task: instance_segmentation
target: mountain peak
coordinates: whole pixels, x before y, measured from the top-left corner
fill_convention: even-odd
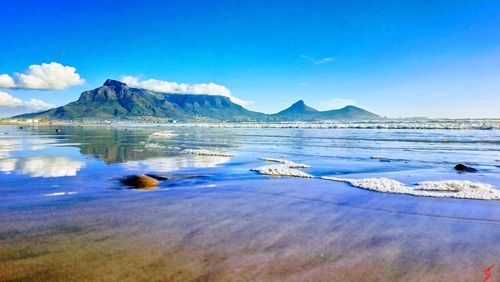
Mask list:
[[[127,86],[128,85],[124,83],[116,80],[108,79],[104,82],[103,86],[114,87],[118,88],[122,88]]]
[[[292,105],[305,105],[305,102],[303,100],[299,100]]]
[[[358,107],[351,105],[347,105],[342,108],[343,109],[360,109]]]
[[[299,100],[293,104],[287,109],[292,110],[303,112],[317,112],[317,110],[311,107],[307,106],[303,100]]]
[[[299,100],[293,104],[288,108],[276,114],[277,115],[279,116],[284,115],[302,115],[310,113],[314,113],[318,112],[317,110],[311,107],[307,106],[303,100]]]

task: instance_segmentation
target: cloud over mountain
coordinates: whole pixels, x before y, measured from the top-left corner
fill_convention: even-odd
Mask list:
[[[141,80],[136,76],[123,76],[120,80],[132,87],[141,88],[158,92],[182,94],[217,95],[228,97],[234,103],[244,106],[251,104],[252,102],[240,99],[232,95],[230,90],[227,87],[210,82],[210,83],[191,84],[172,82],[154,79]]]
[[[46,90],[59,90],[84,83],[84,81],[76,71],[76,68],[60,64],[55,62],[45,63],[39,65],[32,65],[25,71],[21,73],[16,72],[13,76],[6,74],[0,74],[0,88],[18,88],[23,89]]]
[[[45,102],[41,100],[31,98],[30,100],[24,101],[5,92],[0,91],[0,109],[4,108],[8,108],[13,110],[26,111],[40,111],[55,107],[53,105]]]
[[[11,107],[9,108],[21,106],[23,104],[22,100],[19,99],[5,92],[1,92],[0,90],[0,107]]]

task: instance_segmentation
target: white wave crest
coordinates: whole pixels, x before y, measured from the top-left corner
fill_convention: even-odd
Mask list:
[[[273,165],[268,165],[256,168],[251,170],[259,173],[264,175],[277,176],[289,176],[296,177],[309,178],[313,178],[313,176],[302,171],[298,169],[292,168],[289,167],[284,164],[275,164]]]
[[[272,162],[279,163],[283,164],[289,168],[310,168],[310,166],[305,164],[293,162],[293,161],[283,159],[267,158],[261,158],[259,159],[268,162]]]
[[[488,200],[500,200],[500,191],[488,184],[478,183],[469,181],[455,180],[431,181],[426,181],[417,183],[413,186],[409,186],[395,180],[386,178],[370,178],[358,179],[329,177],[321,177],[321,179],[343,182],[346,182],[355,187],[374,191],[392,193],[405,194],[417,196],[440,197]]]
[[[211,151],[204,149],[187,149],[183,152],[190,154],[192,154],[202,156],[211,156],[230,157],[234,157],[234,155],[229,153],[213,151]]]
[[[175,132],[168,130],[164,130],[166,131],[160,131],[152,133],[149,137],[149,139],[168,139],[173,138],[178,136]]]
[[[310,166],[305,164],[295,163],[295,162],[283,159],[265,158],[261,158],[259,159],[268,162],[280,163],[276,164],[268,165],[264,166],[253,169],[250,171],[255,171],[260,174],[274,176],[287,176],[307,178],[313,178],[313,176],[304,172],[298,169],[303,169],[310,168]]]

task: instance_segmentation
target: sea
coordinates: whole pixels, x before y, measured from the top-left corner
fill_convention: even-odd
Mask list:
[[[194,123],[151,124],[128,122],[99,124],[49,125],[0,125],[0,281],[34,280],[69,281],[91,280],[200,281],[483,281],[485,268],[500,263],[500,201],[495,198],[500,188],[500,120],[404,120],[304,123]],[[324,180],[328,178],[373,181],[384,178],[410,188],[423,182],[449,183],[429,196],[378,190],[352,182]],[[136,189],[120,182],[125,176],[148,174],[164,178],[155,189]],[[305,164],[304,168],[293,168],[311,177],[300,177],[260,174],[258,168],[286,168],[286,162]],[[480,198],[453,197],[463,183],[486,187]],[[454,168],[458,163],[474,168],[476,172],[458,171]],[[499,265],[492,267],[492,279],[500,279]]]

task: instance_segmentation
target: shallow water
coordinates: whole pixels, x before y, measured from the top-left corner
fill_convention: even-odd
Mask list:
[[[186,280],[246,280],[252,278],[260,280],[417,281],[433,279],[439,281],[480,281],[483,277],[482,269],[500,260],[500,201],[490,201],[421,197],[380,193],[354,188],[348,184],[321,180],[263,176],[249,170],[267,164],[258,158],[287,159],[312,166],[304,171],[316,177],[333,176],[344,178],[384,177],[397,180],[407,185],[430,180],[468,180],[500,187],[500,130],[328,129],[275,128],[135,127],[62,127],[59,134],[50,126],[23,127],[0,125],[0,280]],[[127,189],[118,181],[121,177],[137,173],[151,173],[173,177],[174,180],[162,181],[157,190],[143,191]],[[187,154],[186,149],[202,149],[235,154],[231,157]],[[457,173],[452,167],[460,161],[479,169],[478,173]],[[152,133],[166,130],[176,133],[161,139]],[[493,268],[493,278],[500,278],[498,269]]]

